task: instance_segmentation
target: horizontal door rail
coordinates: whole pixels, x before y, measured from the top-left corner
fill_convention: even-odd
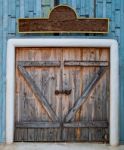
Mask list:
[[[59,61],[19,61],[18,60],[17,65],[20,65],[24,67],[59,67],[61,66],[61,62]],[[102,67],[107,67],[109,66],[109,62],[107,61],[75,61],[71,60],[73,61],[64,61],[64,66],[79,66],[86,67],[84,66],[89,67],[94,67],[92,66],[96,67],[100,67],[104,66]]]
[[[64,66],[76,66],[89,67],[103,67],[101,66],[105,67],[108,67],[109,66],[109,62],[107,61],[75,61],[71,60],[73,61],[64,61]]]
[[[82,121],[80,122],[76,122],[64,123],[63,126],[67,128],[71,128],[69,127],[74,128],[85,128],[89,127],[94,128],[105,128],[109,126],[109,125],[108,121]]]
[[[59,128],[61,126],[59,122],[19,122],[14,125],[18,128]]]
[[[57,122],[19,122],[15,124],[16,128],[60,128],[62,126],[66,128],[107,128],[109,125],[108,121],[82,121],[78,122],[73,122],[67,123],[63,123],[63,126],[61,123]]]
[[[19,61],[18,60],[17,65],[20,65],[24,67],[60,67],[61,63],[60,61]]]

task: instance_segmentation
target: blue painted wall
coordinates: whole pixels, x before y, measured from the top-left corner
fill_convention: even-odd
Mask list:
[[[50,11],[54,6],[54,0],[0,0],[0,143],[5,142],[5,105],[6,77],[6,52],[7,40],[10,38],[21,38],[21,37],[25,38],[32,37],[32,38],[39,37],[45,37],[56,38],[51,34],[47,35],[41,34],[30,35],[26,34],[18,34],[17,29],[17,19],[22,17],[28,18],[43,17],[47,17]],[[109,34],[105,35],[93,34],[60,34],[58,38],[62,38],[66,36],[70,37],[83,38],[108,38],[117,39],[119,44],[120,68],[120,143],[124,142],[124,116],[123,118],[124,112],[124,0],[59,0],[60,5],[61,4],[65,4],[71,6],[76,10],[78,15],[84,17],[105,17],[110,18],[110,30]]]

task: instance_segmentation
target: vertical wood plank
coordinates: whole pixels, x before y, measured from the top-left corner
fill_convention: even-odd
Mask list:
[[[29,18],[29,0],[25,0],[24,3],[24,16],[25,18]]]
[[[90,0],[90,4],[89,13],[89,17],[95,17],[94,10],[95,10],[94,5],[95,7],[94,2],[94,0]]]
[[[120,11],[120,1],[115,0],[115,34],[117,41],[118,39],[119,45],[120,43],[120,24],[121,26],[120,21],[120,16],[121,18]]]
[[[48,17],[51,10],[54,6],[54,0],[42,0],[41,3],[42,8],[43,12],[42,16],[43,14],[43,17]]]
[[[28,2],[28,6],[29,18],[33,18],[34,14],[34,7],[35,3],[34,5],[34,0],[29,0]]]
[[[18,20],[16,19],[20,17],[20,1],[18,0],[16,0],[15,6],[16,8],[15,7],[16,10],[15,11],[16,21]]]
[[[8,3],[8,25],[9,23],[8,30],[8,37],[13,36],[15,36],[16,22],[16,4],[15,0],[11,0],[13,1],[9,0]]]
[[[104,0],[103,3],[103,17],[106,18],[106,0]],[[112,9],[108,10],[111,11],[111,10]]]
[[[121,12],[120,17],[121,15],[121,23],[122,27],[121,25],[120,40],[120,44],[121,42],[120,47],[120,123],[119,121],[120,125],[120,139],[121,143],[124,143],[124,119],[123,115],[124,109],[124,50],[123,52],[124,46],[124,41],[123,43],[124,37],[124,33],[123,35],[124,31],[124,25],[123,27],[124,21],[124,16],[123,18],[124,14],[124,2],[123,0],[119,1],[121,2],[121,6],[120,8]]]
[[[89,11],[90,13],[89,9],[91,9],[90,6],[90,0],[86,0],[85,3],[85,16],[88,17],[89,17]]]
[[[70,2],[72,7],[76,10],[76,1],[75,0],[71,0]]]
[[[96,0],[96,17],[103,17],[103,0]]]
[[[3,98],[2,92],[3,88],[2,90],[3,86],[2,79],[2,60],[3,62],[2,55],[3,52],[2,47],[2,42],[3,36],[2,31],[3,33],[2,29],[3,25],[3,20],[2,19],[3,15],[2,8],[3,4],[2,0],[0,0],[0,21],[1,19],[0,26],[0,143],[3,142],[3,137],[4,139],[2,131],[3,130],[3,126],[2,126],[4,119],[1,118],[3,117],[2,114],[3,116],[2,111],[2,106],[3,108],[2,104]]]
[[[5,100],[6,84],[6,54],[7,40],[8,37],[7,36],[8,31],[7,33],[8,23],[8,1],[6,0],[4,1],[3,2],[2,8],[4,8],[3,11],[3,25],[2,32],[3,30],[2,35],[3,33],[2,49],[3,53],[2,54],[2,61],[3,59],[2,64],[2,98],[1,96],[2,100],[2,110],[1,108],[2,115],[2,119],[1,117],[2,123],[2,129],[1,127],[2,131],[2,138],[4,142],[5,140],[5,117],[6,119],[5,114]]]
[[[67,4],[67,0],[60,0],[60,3],[63,4]]]
[[[37,0],[36,3],[35,8],[36,6],[36,17],[41,17],[42,15],[41,0]]]
[[[106,2],[105,9],[106,7],[105,17],[109,18],[109,32],[110,32],[108,36],[109,37],[110,36],[111,37],[113,33],[112,28],[112,26],[114,21],[112,17],[112,8],[113,10],[112,6],[112,2],[108,0],[106,0]],[[114,28],[114,30],[115,30],[115,29]]]
[[[110,28],[112,36],[113,37],[115,37],[115,1],[112,1],[112,7],[111,20],[111,30]]]
[[[80,7],[81,11],[80,9],[80,15],[81,17],[85,16],[85,0],[81,1],[80,2]]]
[[[24,18],[24,14],[25,8],[24,9],[25,5],[24,0],[20,0],[20,6],[19,4],[20,10],[20,18]]]

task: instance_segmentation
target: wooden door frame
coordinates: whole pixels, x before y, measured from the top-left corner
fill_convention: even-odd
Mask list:
[[[45,39],[41,38],[43,39],[9,39],[7,45],[7,67],[6,74],[6,143],[11,144],[9,143],[13,143],[14,133],[14,110],[15,90],[15,51],[16,47],[109,47],[110,49],[110,134],[110,145],[118,145],[119,143],[119,59],[118,44],[116,40],[110,39],[74,39],[76,38],[70,39],[65,38],[61,39]]]

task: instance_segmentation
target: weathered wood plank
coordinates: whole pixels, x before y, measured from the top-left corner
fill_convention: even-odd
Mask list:
[[[90,128],[88,127],[93,128],[105,128],[109,126],[109,123],[106,121],[79,121],[81,122],[76,122],[64,123],[63,126],[67,128],[71,128],[69,127],[74,128]]]
[[[24,11],[25,7],[24,9],[25,3],[24,5],[24,0],[20,0],[20,6],[19,4],[20,12],[20,17],[23,18],[24,18]]]
[[[28,134],[27,141],[32,142],[34,142],[34,131],[36,131],[32,128],[28,128]]]
[[[93,78],[93,74],[94,74],[92,70],[93,70],[94,67],[89,67],[91,68],[86,67],[82,67],[82,73],[80,77],[81,79],[82,77],[81,84],[82,85],[80,94],[81,96],[82,91],[86,88],[92,79]],[[89,104],[90,100],[90,95],[87,99],[86,103],[85,103],[81,106],[79,110],[80,112],[80,121],[86,120],[90,120],[89,117],[92,110],[89,108],[91,108]],[[86,61],[95,61],[93,60],[94,54],[89,51],[93,50],[92,51],[95,49],[91,48],[83,48],[83,50],[81,54],[81,60]],[[89,128],[80,128],[80,138],[85,141],[87,140],[88,141],[89,132]],[[77,110],[77,112],[76,115],[78,112]],[[78,139],[78,136],[77,137]]]
[[[41,0],[37,0],[35,4],[36,9],[35,7],[36,10],[36,17],[41,17],[42,13],[42,7],[38,7],[41,6]]]
[[[20,65],[24,67],[60,67],[61,64],[60,61],[18,61],[17,65]]]
[[[24,16],[25,18],[29,18],[29,4],[28,0],[24,0]]]
[[[59,18],[58,16],[56,17],[55,15],[54,19],[29,19],[23,18],[25,19],[20,18],[18,21],[19,34],[20,33],[40,33],[38,32],[43,33],[47,32],[52,33],[85,33],[108,33],[108,19],[97,19],[99,18],[93,19],[84,18],[82,19],[75,19],[75,20],[71,18],[64,23],[64,21],[59,21],[61,20],[55,20],[55,18]],[[56,21],[59,23],[57,24],[56,25]],[[67,13],[66,16],[69,16]],[[74,24],[73,26],[71,25]]]
[[[64,65],[67,66],[76,66],[89,67],[99,67],[104,66],[105,67],[109,66],[109,62],[107,61],[64,61]]]
[[[59,128],[61,124],[58,122],[34,122],[30,121],[32,122],[19,122],[14,125],[18,128]]]
[[[59,0],[54,0],[54,6],[55,6],[59,5]]]
[[[27,82],[30,86],[30,87],[34,93],[36,97],[37,97],[39,101],[44,107],[49,116],[53,121],[57,121],[58,119],[55,113],[49,104],[47,100],[44,96],[43,94],[39,89],[36,84],[33,80],[31,76],[30,77],[29,73],[24,69],[25,68],[19,65],[18,68],[21,73],[24,77]]]
[[[0,18],[1,19],[0,28],[2,25],[2,28],[0,30],[2,29],[2,32],[0,32],[1,33],[0,40],[0,42],[1,40],[0,45],[1,43],[0,48],[3,48],[0,51],[0,55],[1,55],[0,57],[1,61],[0,59],[2,66],[0,67],[2,67],[0,71],[1,71],[0,76],[1,74],[0,87],[1,88],[0,95],[0,114],[1,112],[0,119],[0,140],[2,143],[5,139],[5,125],[6,127],[5,123],[6,105],[5,106],[6,102],[6,95],[5,97],[6,89],[6,83],[3,81],[6,81],[6,60],[5,62],[6,58],[7,54],[6,55],[7,43],[6,45],[8,37],[7,33],[9,32],[7,32],[8,26],[8,1],[2,1],[0,8],[2,11],[2,20],[1,17]]]
[[[75,67],[69,68],[71,67],[64,67],[64,63],[63,65],[64,69],[63,67],[62,79],[63,77],[62,81],[62,85],[64,90],[72,89],[71,90],[71,91],[70,95],[61,95],[63,96],[62,107],[62,111],[63,121],[65,117],[65,116],[68,112],[68,111],[73,105],[76,97],[74,96],[78,96],[76,94],[76,86],[75,88],[76,81],[76,77],[77,69]],[[74,48],[76,49],[70,48],[64,48],[63,51],[63,60],[76,60],[80,58],[80,52],[79,48]],[[70,141],[68,140],[74,141],[75,129],[71,128],[63,128],[62,135],[62,139],[65,141]],[[77,89],[78,92],[79,88],[79,86]]]
[[[20,105],[21,105],[21,110],[16,117],[16,122],[31,122],[35,124],[35,122],[51,122],[51,121],[43,107],[43,106],[39,105],[39,102],[36,97],[31,90],[29,85],[25,81],[23,77],[18,68],[18,66],[23,64],[18,64],[18,61],[60,61],[61,63],[60,67],[39,67],[35,66],[23,68],[26,70],[42,93],[55,113],[60,119],[60,127],[54,128],[50,127],[46,128],[40,128],[34,127],[35,125],[31,127],[27,127],[27,130],[29,131],[27,141],[66,141],[73,141],[77,142],[86,141],[93,141],[97,140],[100,141],[104,141],[101,136],[104,136],[105,130],[108,130],[108,127],[94,127],[80,127],[83,120],[86,125],[86,121],[93,122],[100,120],[103,121],[108,121],[102,118],[98,119],[94,119],[95,111],[94,112],[95,107],[96,99],[100,98],[100,94],[101,90],[99,90],[99,86],[105,82],[107,82],[105,76],[100,79],[100,81],[90,94],[87,99],[87,100],[79,109],[75,114],[69,123],[67,122],[63,123],[63,119],[68,112],[73,106],[82,93],[88,86],[98,72],[99,68],[95,66],[91,67],[72,66],[72,67],[68,66],[64,66],[64,61],[72,61],[72,60],[77,62],[82,61],[109,61],[108,55],[108,49],[102,48],[17,48],[17,53],[17,57],[16,61],[18,65],[16,66],[18,74],[16,72],[17,78],[17,88],[16,92],[18,99],[17,98],[18,103],[15,105],[19,107],[15,111],[17,112]],[[62,90],[69,89],[72,89],[70,95],[61,94],[59,95],[55,95],[55,90]],[[65,127],[64,124],[70,124],[74,123],[72,127]],[[20,141],[23,141],[23,136],[16,130],[20,136]],[[26,127],[16,127],[16,129],[25,129]],[[94,91],[98,91],[98,97],[96,97],[96,92]],[[105,92],[104,90],[103,96]],[[102,104],[103,110],[104,108]],[[19,120],[17,117],[19,116]],[[22,111],[27,110],[28,111]]]
[[[83,103],[85,102],[87,97],[88,97],[90,93],[98,82],[104,73],[105,73],[106,69],[107,68],[100,68],[100,69],[97,74],[92,81],[88,87],[86,87],[86,88],[82,93],[81,97],[76,101],[74,105],[69,111],[65,118],[66,123],[67,122],[71,120],[74,115]]]
[[[16,71],[17,69],[18,74],[16,74],[17,80],[16,79],[16,84],[18,89],[15,94],[19,95],[19,98],[15,106],[17,106],[16,112],[19,114],[19,120],[15,119],[15,122],[23,122],[27,121],[34,122],[32,121],[41,122],[50,122],[51,120],[47,114],[44,108],[39,103],[36,96],[35,96],[31,90],[29,85],[25,82],[25,80],[19,70],[17,65],[16,66]],[[44,96],[47,100],[49,104],[52,108],[58,117],[61,118],[61,113],[60,109],[62,100],[61,99],[61,95],[59,96],[55,96],[54,91],[55,93],[55,89],[60,88],[60,72],[59,74],[60,68],[58,67],[39,67],[35,66],[37,67],[26,67],[26,71],[28,72],[35,82],[37,86],[42,92]],[[55,48],[17,48],[16,59],[16,64],[18,65],[18,61],[59,61],[61,58],[61,49]],[[27,138],[27,141],[32,141],[30,140],[39,141],[60,141],[61,131],[60,133],[61,128],[34,128],[34,130],[27,130],[30,132],[27,137],[31,136],[31,138]],[[26,93],[26,94],[25,98],[23,97],[24,93]],[[22,110],[18,113],[19,109],[20,109]],[[34,138],[32,138],[32,135],[34,135]],[[20,106],[20,105],[22,105],[21,109]],[[20,84],[22,85],[20,88]],[[16,115],[17,119],[18,115]],[[18,127],[15,128],[18,129]],[[23,85],[23,90],[22,88]],[[22,129],[24,128],[19,128]]]
[[[3,38],[3,33],[2,28],[3,24],[1,22],[0,25],[0,144],[2,142],[3,138],[3,133],[1,133],[5,130],[4,129],[5,124],[3,127],[4,120],[4,116],[3,107],[4,109],[3,104],[3,79],[2,74],[3,64],[2,60],[3,56],[2,57],[3,53],[3,47],[2,49]],[[4,19],[3,18],[3,4],[2,6],[3,2],[0,0],[0,20]]]
[[[120,44],[121,42],[120,47],[120,82],[121,80],[120,85],[120,119],[121,117],[120,122],[120,138],[122,144],[122,140],[124,144],[124,119],[123,115],[124,109],[124,50],[123,52],[124,46],[124,41],[123,43],[124,37],[124,26],[121,26],[120,39],[121,37]],[[124,14],[124,2],[123,0],[119,1],[121,2],[121,16],[120,14],[121,20],[121,24],[124,24],[124,16],[123,18]]]
[[[21,128],[16,128],[15,131],[14,135],[15,133],[14,138],[15,143],[16,142],[20,142],[27,141],[28,137],[28,129],[27,128],[19,129]]]

